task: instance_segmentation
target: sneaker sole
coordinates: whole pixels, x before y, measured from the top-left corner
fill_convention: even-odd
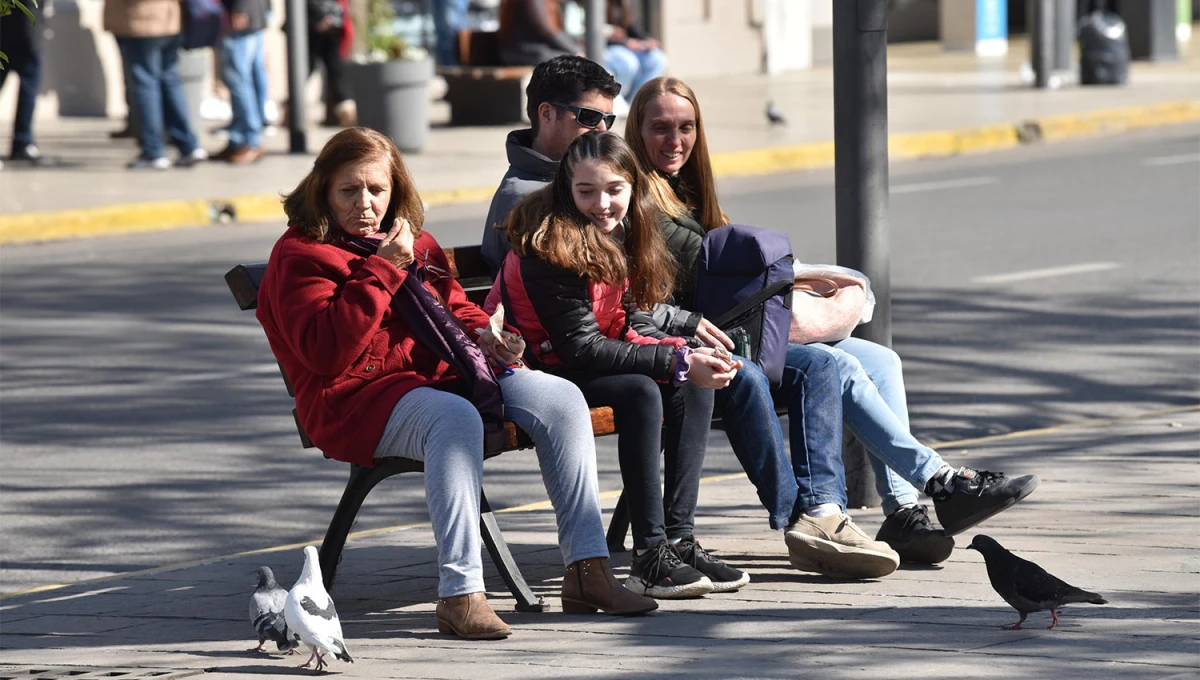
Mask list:
[[[747,573],[743,572],[742,577],[736,581],[725,581],[727,582],[712,581],[713,593],[720,593],[735,592],[749,583],[752,577]]]
[[[714,587],[711,581],[706,577],[695,583],[668,587],[650,585],[635,577],[629,577],[625,582],[624,587],[637,594],[657,599],[695,599],[713,592]]]
[[[1021,489],[1017,496],[1000,505],[985,509],[964,518],[957,523],[952,525],[942,522],[944,533],[949,537],[957,535],[987,520],[1014,505],[1030,495],[1040,485],[1040,478],[1034,475],[1029,483]],[[938,521],[941,522],[941,516]]]
[[[865,550],[854,548],[795,532],[785,533],[785,541],[788,547],[790,563],[799,570],[813,572],[832,578],[855,579],[879,578],[893,573],[899,566],[899,559],[898,555]]]
[[[953,538],[946,536],[940,540],[935,537],[923,540],[917,540],[904,545],[896,545],[886,541],[898,554],[902,564],[924,564],[931,565],[943,562],[952,554],[955,544]]]

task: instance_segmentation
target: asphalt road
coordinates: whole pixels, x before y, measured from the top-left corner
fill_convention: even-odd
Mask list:
[[[299,447],[286,395],[264,338],[251,314],[238,312],[221,277],[235,263],[265,260],[280,224],[231,226],[3,248],[0,252],[0,538],[4,542],[0,588],[4,592],[320,538],[344,485],[345,467]],[[1200,127],[1178,128],[962,158],[896,164],[892,171],[891,218],[894,346],[904,356],[914,429],[925,441],[938,442],[1198,404],[1200,387]],[[734,221],[781,229],[790,235],[798,258],[816,263],[834,261],[832,172],[823,171],[723,182],[723,203]],[[484,480],[494,507],[504,507],[544,499],[532,452],[505,455],[488,463]],[[420,477],[390,479],[373,494],[360,516],[359,529],[424,521]],[[432,210],[427,226],[446,246],[479,242],[485,204]],[[706,474],[740,471],[722,433],[713,433]],[[613,440],[600,443],[601,489],[619,489]],[[988,463],[955,451],[951,462]]]

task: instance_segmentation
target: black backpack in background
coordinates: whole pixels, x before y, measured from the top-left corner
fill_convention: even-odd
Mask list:
[[[1085,85],[1122,85],[1128,82],[1130,51],[1125,23],[1117,14],[1106,10],[1102,1],[1091,12],[1083,16],[1079,23],[1078,38],[1080,49],[1080,84]]]

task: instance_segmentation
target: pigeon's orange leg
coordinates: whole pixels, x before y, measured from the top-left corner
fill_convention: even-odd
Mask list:
[[[319,659],[315,650],[314,650],[306,662],[299,667],[302,668],[308,668],[312,663],[314,659]]]
[[[324,669],[328,665],[324,660],[322,655],[318,652],[313,652],[316,656],[317,662],[315,669],[319,671]]]
[[[1021,630],[1021,624],[1026,620],[1027,614],[1021,612],[1021,616],[1018,622],[1007,626],[1004,626],[1003,629],[1008,630]]]
[[[1049,629],[1053,629],[1059,622],[1058,617],[1059,612],[1052,609],[1052,623],[1049,627]]]

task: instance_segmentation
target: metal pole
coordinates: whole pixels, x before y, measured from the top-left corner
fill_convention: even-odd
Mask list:
[[[1054,0],[1031,0],[1028,6],[1033,10],[1028,13],[1030,26],[1031,60],[1035,75],[1035,86],[1040,89],[1055,87],[1054,71],[1055,67],[1055,27],[1056,11]]]
[[[307,153],[307,112],[305,91],[309,70],[307,35],[307,11],[306,0],[287,0],[287,63],[289,88],[288,112],[289,152],[297,154]]]
[[[870,279],[876,298],[873,320],[856,331],[856,336],[887,346],[891,345],[889,238],[887,222],[888,192],[887,61],[887,0],[837,0],[833,5],[833,45],[837,259],[839,264],[863,271]],[[875,490],[874,475],[861,444],[849,438],[844,446],[843,457],[846,464],[849,503],[853,506],[876,506],[881,501]]]
[[[586,9],[585,31],[586,41],[585,49],[587,58],[603,65],[606,46],[604,31],[606,23],[606,0],[587,0]]]

